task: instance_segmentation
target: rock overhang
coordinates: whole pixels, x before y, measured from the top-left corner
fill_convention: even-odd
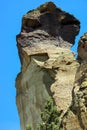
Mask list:
[[[80,27],[80,21],[77,19],[72,15],[66,12],[61,10],[60,8],[56,7],[56,5],[55,4],[51,2],[48,2],[44,4],[37,8],[37,9],[29,11],[26,15],[25,14],[22,20],[22,27],[21,31],[27,33],[32,32],[39,29],[40,30],[44,30],[46,32],[50,35],[55,37],[59,37],[59,36],[65,41],[69,42],[71,45],[74,44],[75,36],[79,33]]]

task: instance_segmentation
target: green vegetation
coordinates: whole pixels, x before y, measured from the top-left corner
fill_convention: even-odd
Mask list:
[[[59,130],[60,125],[60,121],[59,118],[60,114],[57,109],[53,102],[54,101],[50,98],[47,102],[45,106],[44,112],[41,113],[42,123],[41,123],[37,126],[36,130]],[[26,126],[26,130],[33,130],[32,127],[28,126],[27,128]]]
[[[26,130],[32,130],[32,127],[30,126],[26,126]]]

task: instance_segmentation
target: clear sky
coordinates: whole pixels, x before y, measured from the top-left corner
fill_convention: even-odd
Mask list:
[[[13,0],[15,1],[9,0],[1,0],[0,3],[0,130],[20,130],[20,126],[17,108],[16,105],[16,98],[15,79],[17,74],[20,70],[20,63],[17,50],[16,43],[16,33],[17,35],[20,31],[21,25],[21,19],[24,14],[30,10],[35,8],[41,4],[48,1],[44,0]],[[80,36],[84,34],[83,33],[87,31],[87,0],[53,0],[53,1],[57,6],[70,13],[80,20],[81,24],[81,29],[79,34],[77,37],[75,47],[74,45],[73,49],[75,52],[77,47],[77,42]]]

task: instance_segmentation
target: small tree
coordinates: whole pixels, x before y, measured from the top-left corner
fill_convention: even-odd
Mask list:
[[[47,99],[47,103],[46,103],[44,111],[41,113],[42,123],[41,123],[37,126],[36,130],[59,130],[60,125],[60,121],[59,118],[60,114],[57,109],[57,108],[54,104],[52,99],[51,97],[48,101]],[[25,129],[28,130],[33,130],[32,127],[29,126]]]
[[[26,126],[26,130],[32,130],[32,127],[30,126]]]
[[[59,130],[60,123],[59,118],[60,114],[57,109],[57,108],[53,103],[53,101],[51,97],[48,101],[47,99],[47,102],[45,106],[44,112],[41,113],[41,117],[43,122],[40,124],[40,130]]]

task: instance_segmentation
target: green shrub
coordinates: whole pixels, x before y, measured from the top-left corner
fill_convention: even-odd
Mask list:
[[[60,114],[57,109],[57,108],[54,104],[52,98],[48,99],[50,100],[47,100],[44,111],[41,113],[42,123],[41,123],[37,126],[36,130],[59,130],[60,125],[60,121],[59,118]],[[27,130],[33,130],[32,127],[31,128],[30,126],[25,129]]]
[[[60,113],[58,112],[57,108],[53,103],[53,101],[51,97],[48,101],[47,99],[47,102],[45,106],[44,112],[41,113],[41,117],[43,122],[40,124],[40,130],[59,130],[60,123],[59,118]]]
[[[26,130],[32,130],[32,127],[30,126],[26,126]]]

